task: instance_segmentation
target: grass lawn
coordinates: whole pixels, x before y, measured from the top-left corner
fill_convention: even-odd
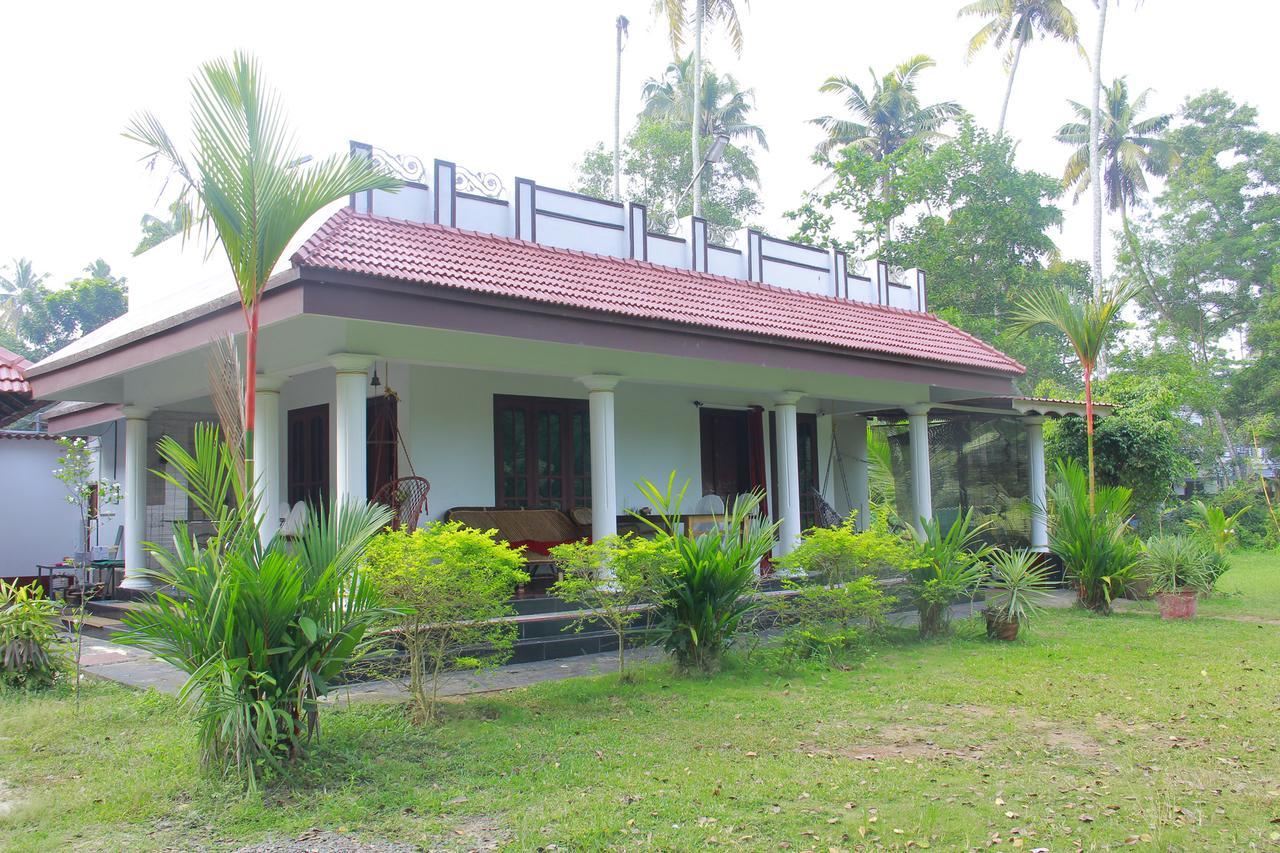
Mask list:
[[[1245,554],[1222,582],[1234,594],[1203,606],[1214,618],[1167,624],[1142,611],[1102,618],[1075,611],[1049,613],[1026,639],[1007,646],[988,642],[969,624],[950,639],[925,644],[898,638],[849,671],[810,671],[784,676],[736,668],[713,680],[679,679],[657,665],[626,686],[609,677],[562,682],[452,705],[446,724],[415,730],[399,707],[367,705],[326,712],[321,743],[295,783],[250,796],[199,772],[192,725],[169,698],[94,683],[84,693],[78,715],[68,694],[0,695],[0,844],[11,850],[188,848],[293,838],[313,827],[440,848],[689,849],[712,844],[800,850],[988,847],[1062,850],[1131,844],[1162,849],[1280,848],[1280,625],[1256,620],[1280,620],[1280,557]]]

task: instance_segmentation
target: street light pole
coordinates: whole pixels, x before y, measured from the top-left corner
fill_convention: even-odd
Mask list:
[[[625,16],[619,15],[616,20],[616,57],[614,127],[614,200],[621,201],[620,183],[621,175],[620,148],[620,115],[622,54],[629,21]]]

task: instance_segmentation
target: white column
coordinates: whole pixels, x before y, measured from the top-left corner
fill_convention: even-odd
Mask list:
[[[929,407],[925,405],[907,407],[911,458],[911,471],[913,507],[913,525],[919,533],[923,534],[923,522],[932,519],[931,477],[929,461],[928,416]]]
[[[1028,475],[1029,497],[1032,509],[1030,545],[1033,550],[1044,552],[1049,551],[1046,487],[1046,474],[1043,429],[1044,417],[1024,417],[1028,446]]]
[[[125,578],[120,587],[138,592],[150,592],[157,586],[148,573],[146,555],[143,546],[146,535],[147,507],[147,481],[148,419],[151,413],[148,409],[129,406],[122,411],[125,419],[124,466],[124,520]]]
[[[867,446],[867,418],[860,416],[853,416],[848,419],[849,445],[847,449],[842,446],[842,451],[851,462],[850,473],[852,480],[850,484],[850,497],[853,507],[857,511],[856,522],[858,530],[867,530],[871,522],[869,492],[869,464]]]
[[[333,496],[336,506],[348,499],[367,501],[367,401],[369,382],[368,370],[374,360],[372,356],[355,354],[336,354],[328,358],[336,371],[335,456],[334,487]]]
[[[258,501],[259,530],[261,542],[265,545],[279,528],[281,521],[280,505],[282,500],[282,492],[280,471],[282,438],[281,430],[280,391],[284,380],[280,377],[260,374],[256,377],[254,451],[255,468],[254,494]]]
[[[580,377],[579,381],[589,390],[592,508],[592,540],[597,541],[616,534],[617,513],[614,390],[621,377],[614,375],[597,374]]]
[[[776,463],[779,481],[776,487],[778,499],[778,515],[780,519],[778,555],[786,554],[795,547],[801,535],[798,441],[796,404],[804,392],[786,391],[775,396],[776,445],[778,457]]]

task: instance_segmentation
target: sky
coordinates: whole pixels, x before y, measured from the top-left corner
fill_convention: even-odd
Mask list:
[[[639,110],[641,84],[661,72],[672,56],[666,33],[651,13],[651,0],[492,0],[488,3],[267,1],[138,3],[116,0],[110,3],[0,3],[0,109],[10,120],[0,145],[11,200],[0,208],[0,264],[25,256],[55,284],[73,277],[97,256],[128,276],[143,214],[156,211],[162,180],[137,162],[142,150],[120,135],[132,115],[150,109],[179,138],[188,126],[189,79],[201,61],[244,49],[256,54],[286,104],[302,153],[318,156],[346,150],[349,139],[499,174],[509,190],[517,174],[550,186],[572,186],[575,164],[595,142],[613,140],[614,18],[622,13],[632,21],[623,61],[623,132]],[[865,84],[914,53],[930,54],[939,64],[920,78],[923,101],[957,100],[988,128],[997,121],[1005,80],[999,56],[987,52],[966,63],[966,43],[980,23],[955,16],[961,0],[755,0],[743,11],[744,53],[737,58],[719,33],[708,39],[704,56],[756,92],[757,117],[771,146],[759,155],[763,210],[757,222],[780,237],[789,233],[783,214],[823,177],[808,158],[821,132],[807,120],[841,108],[837,98],[816,91],[825,77],[841,73]],[[1210,6],[1190,0],[1124,0],[1109,7],[1103,79],[1127,74],[1132,89],[1151,88],[1150,111],[1173,111],[1186,96],[1216,86],[1259,108],[1263,126],[1280,125],[1280,95],[1271,61],[1280,8],[1255,0],[1219,0]],[[1056,42],[1037,42],[1024,51],[1008,119],[1020,166],[1059,175],[1070,151],[1051,136],[1070,115],[1066,99],[1086,100],[1091,73],[1074,49]],[[1064,231],[1054,236],[1065,255],[1087,260],[1090,240],[1087,198],[1073,206],[1067,197]],[[1091,0],[1068,0],[1091,47],[1097,14]]]

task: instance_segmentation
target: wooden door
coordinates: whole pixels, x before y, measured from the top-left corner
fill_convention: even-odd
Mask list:
[[[287,500],[291,508],[299,501],[305,501],[313,505],[327,507],[330,494],[329,467],[329,408],[327,403],[288,411],[287,419],[288,450],[287,455]]]
[[[721,497],[727,508],[737,495],[751,490],[751,457],[748,439],[748,411],[712,409],[703,407],[700,412],[702,478],[702,494],[715,494]]]
[[[367,399],[367,447],[366,451],[367,473],[367,495],[370,500],[374,499],[385,485],[398,478],[398,433],[397,429],[398,401],[394,395],[381,395]]]

